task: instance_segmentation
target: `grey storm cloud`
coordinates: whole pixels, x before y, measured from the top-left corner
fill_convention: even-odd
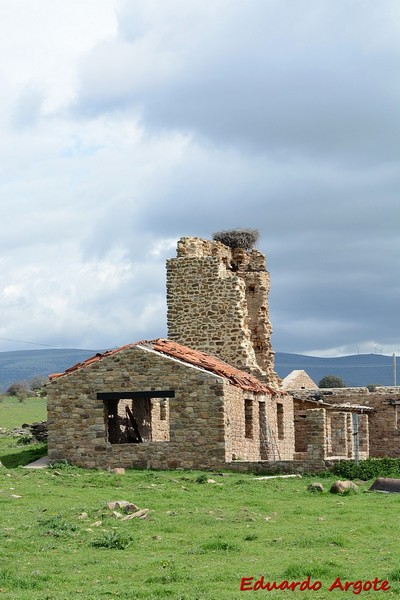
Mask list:
[[[0,336],[67,346],[102,348],[166,334],[164,259],[173,256],[177,238],[187,235],[209,237],[216,230],[245,226],[259,228],[272,284],[270,300],[274,350],[328,354],[373,351],[375,344],[390,352],[399,349],[399,187],[400,11],[397,1],[285,0],[205,0],[123,1],[94,0],[82,13],[73,3],[64,3],[62,20],[51,2],[46,2],[47,35],[41,22],[32,21],[32,41],[21,72],[13,80],[19,57],[13,52],[12,68],[0,70],[2,136],[0,140],[1,244],[0,305],[4,315]],[[14,11],[9,10],[10,25],[0,38],[0,44],[19,29],[11,26]],[[70,29],[64,27],[64,19],[79,37],[70,57]],[[38,58],[45,63],[41,80],[34,50],[45,39]],[[98,5],[102,11],[98,23],[90,16]]]
[[[186,24],[188,34],[175,30],[169,2],[160,10],[171,17],[167,28],[154,40],[153,24],[149,21],[130,35],[129,22],[124,12],[120,16],[124,37],[116,43],[108,42],[96,48],[87,58],[82,67],[81,92],[76,109],[86,114],[120,110],[136,110],[147,127],[154,130],[162,128],[190,132],[214,142],[262,153],[267,152],[281,162],[299,155],[319,160],[336,160],[342,163],[388,162],[398,157],[399,118],[398,109],[400,94],[397,73],[400,48],[397,23],[390,11],[391,2],[356,2],[351,4],[331,1],[269,2],[250,1],[245,3],[219,3],[219,9],[200,28],[194,18]],[[155,53],[158,58],[157,68],[153,69]],[[177,11],[181,3],[171,3]]]

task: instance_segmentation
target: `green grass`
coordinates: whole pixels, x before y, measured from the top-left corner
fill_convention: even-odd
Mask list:
[[[47,416],[47,402],[46,398],[27,398],[23,403],[19,402],[17,398],[5,396],[4,395],[0,397],[0,428],[11,429],[15,427],[19,427],[23,424],[46,420]]]
[[[385,598],[400,597],[399,509],[400,495],[362,493],[371,483],[362,484],[360,494],[338,497],[328,493],[312,494],[306,489],[312,478],[255,481],[252,475],[231,473],[224,477],[212,474],[215,484],[201,483],[205,479],[200,472],[132,470],[123,475],[81,469],[66,465],[57,465],[50,469],[33,471],[20,468],[0,468],[0,597],[10,600],[128,599],[235,600],[244,597],[239,588],[241,577],[264,577],[265,581],[302,580],[308,576],[323,583],[320,591],[260,591],[257,597],[284,598],[286,593],[302,599],[344,598],[340,590],[328,592],[329,586],[338,576],[347,581],[390,578],[391,590],[385,593]],[[148,519],[119,520],[106,506],[111,500],[128,500],[150,511]],[[382,597],[377,591],[364,591],[360,596],[368,598]],[[327,490],[335,478],[321,479]],[[14,454],[27,450],[15,445]]]

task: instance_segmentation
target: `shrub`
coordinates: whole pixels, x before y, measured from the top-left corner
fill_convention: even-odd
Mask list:
[[[226,230],[217,232],[213,234],[213,240],[220,242],[227,246],[231,248],[241,248],[247,250],[252,249],[257,242],[259,238],[259,234],[258,230],[254,229],[239,229],[235,230]]]
[[[9,396],[25,397],[29,395],[29,385],[25,382],[15,382],[9,386],[6,393]]]
[[[17,445],[27,445],[31,443],[32,443],[33,439],[32,436],[28,435],[23,435],[17,438]]]
[[[379,388],[381,384],[369,384],[366,386],[369,391],[369,392],[373,392],[375,391],[378,386]]]
[[[353,461],[344,460],[337,463],[332,470],[338,476],[348,479],[360,479],[365,481],[379,477],[391,477],[396,478],[400,477],[400,459],[392,458],[385,458],[381,459],[377,458],[371,458],[361,461],[360,461],[358,465]]]
[[[55,515],[55,516],[45,519],[39,521],[39,525],[46,530],[46,534],[58,538],[63,537],[67,537],[74,534],[77,529],[76,525],[67,521],[60,515]]]
[[[210,541],[201,545],[201,549],[206,552],[230,552],[239,550],[238,546],[229,542],[223,541],[219,539],[218,540]]]

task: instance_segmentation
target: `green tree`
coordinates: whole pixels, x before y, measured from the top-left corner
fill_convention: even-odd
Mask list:
[[[5,393],[9,396],[12,396],[17,398],[19,402],[23,403],[29,395],[29,386],[27,382],[16,382],[11,384]]]
[[[332,375],[326,375],[320,380],[318,384],[319,388],[342,388],[346,387],[344,381],[339,377]]]

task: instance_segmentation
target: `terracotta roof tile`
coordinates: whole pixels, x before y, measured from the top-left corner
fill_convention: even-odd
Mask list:
[[[253,376],[230,365],[217,358],[197,350],[195,350],[166,339],[160,338],[154,340],[137,342],[133,344],[129,344],[119,348],[102,353],[99,353],[83,362],[75,365],[65,371],[65,373],[58,373],[49,376],[50,380],[66,375],[127,349],[141,346],[152,350],[170,357],[175,358],[190,365],[198,367],[225,378],[229,380],[232,385],[247,390],[260,393],[270,393],[274,395],[282,392],[273,389]]]
[[[276,394],[278,392],[259,380],[254,376],[238,369],[228,364],[217,358],[199,351],[181,345],[166,339],[161,338],[148,343],[150,347],[154,350],[180,360],[187,363],[204,369],[226,378],[234,385],[243,389],[259,392]]]

